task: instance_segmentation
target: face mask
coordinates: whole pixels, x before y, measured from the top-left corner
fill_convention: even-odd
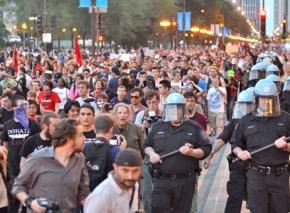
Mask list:
[[[29,127],[29,123],[27,111],[27,107],[23,106],[20,106],[19,108],[18,106],[14,112],[14,118],[16,118],[22,126],[26,129],[30,128]]]

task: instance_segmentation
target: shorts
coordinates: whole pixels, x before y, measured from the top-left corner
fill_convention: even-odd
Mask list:
[[[208,118],[210,127],[213,128],[223,128],[225,123],[225,113],[223,112],[216,113],[212,112],[209,111],[208,114]]]

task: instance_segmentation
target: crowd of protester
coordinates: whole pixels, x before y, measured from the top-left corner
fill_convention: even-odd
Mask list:
[[[92,57],[83,52],[82,64],[77,64],[73,52],[66,50],[47,52],[40,50],[29,50],[18,49],[17,57],[18,63],[17,67],[13,66],[12,51],[8,50],[2,51],[0,58],[0,91],[1,97],[0,120],[3,146],[0,146],[1,165],[0,192],[0,211],[18,212],[20,204],[11,193],[17,194],[21,188],[17,184],[21,180],[15,181],[20,172],[27,166],[30,170],[35,166],[32,162],[27,160],[32,153],[52,145],[56,139],[52,136],[55,132],[61,137],[61,131],[55,127],[62,120],[66,118],[79,123],[80,131],[84,136],[83,152],[87,158],[93,148],[89,146],[98,137],[104,137],[109,132],[116,139],[111,141],[113,149],[106,147],[102,149],[102,153],[109,151],[112,156],[105,165],[105,175],[112,169],[112,164],[115,160],[118,152],[126,147],[136,149],[144,159],[143,143],[154,123],[162,119],[165,101],[169,94],[176,92],[181,93],[185,98],[188,118],[200,124],[205,134],[209,136],[217,136],[222,132],[225,125],[232,117],[234,104],[239,93],[247,87],[251,69],[265,50],[272,61],[277,60],[281,69],[281,80],[285,81],[290,73],[288,62],[289,52],[284,48],[258,45],[252,48],[240,48],[238,52],[229,53],[216,47],[202,46],[194,46],[172,50],[165,50],[157,49],[149,54],[146,48],[114,51],[109,49],[100,50],[96,56]],[[91,191],[107,176],[92,176],[88,167],[90,180],[89,186]],[[61,205],[69,205],[70,201],[74,201],[75,190],[73,193],[64,187],[65,192],[72,197],[65,201]],[[66,125],[70,125],[63,122],[62,126],[65,135],[69,135]],[[80,201],[85,199],[85,189],[81,188],[82,196]],[[62,147],[60,138],[54,145]],[[82,208],[75,203],[72,208]],[[24,173],[19,179],[26,178]],[[41,166],[37,166],[41,170],[46,171]],[[68,172],[66,178],[71,179]],[[109,126],[102,125],[103,123],[110,124]]]

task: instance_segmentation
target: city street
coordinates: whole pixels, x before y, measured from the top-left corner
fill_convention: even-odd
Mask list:
[[[228,166],[228,162],[226,158],[230,151],[230,145],[227,145],[219,151],[211,162],[210,168],[206,170],[204,168],[198,182],[198,213],[209,213],[213,212],[218,213],[223,213],[225,208],[226,201],[228,196],[226,192],[226,186],[228,179],[229,171]],[[250,212],[246,209],[246,204],[247,203],[243,202],[243,206],[241,212],[242,213],[246,213]]]

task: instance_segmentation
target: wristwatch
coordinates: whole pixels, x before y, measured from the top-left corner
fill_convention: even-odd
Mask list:
[[[27,198],[27,200],[26,198],[22,204],[25,208],[26,207],[31,208],[31,205],[32,201],[36,198],[30,197]]]

